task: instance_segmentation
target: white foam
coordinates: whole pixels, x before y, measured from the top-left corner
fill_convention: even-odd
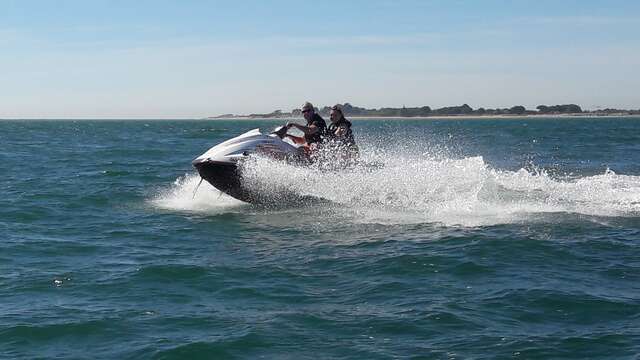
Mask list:
[[[264,158],[253,158],[244,165],[244,182],[261,191],[278,194],[284,191],[330,200],[330,205],[316,205],[328,207],[326,213],[357,223],[406,224],[423,223],[440,223],[446,225],[476,226],[531,221],[549,213],[571,213],[598,216],[638,216],[640,212],[640,176],[618,175],[609,170],[600,175],[574,178],[553,178],[543,171],[512,171],[493,169],[486,164],[481,156],[454,159],[427,154],[411,155],[386,155],[379,151],[363,156],[364,163],[379,165],[360,165],[348,171],[327,171],[314,167],[299,167]],[[177,180],[172,187],[158,196],[153,203],[165,209],[210,212],[238,211],[243,203],[221,194],[205,182],[192,200],[193,191],[200,178],[196,175],[188,175]]]
[[[200,178],[195,172],[176,179],[169,188],[164,189],[157,193],[151,201],[153,205],[161,209],[194,212],[212,214],[236,211],[247,204],[225,195],[204,180],[196,191]]]

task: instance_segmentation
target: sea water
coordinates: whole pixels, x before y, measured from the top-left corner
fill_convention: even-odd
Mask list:
[[[215,144],[254,128],[270,131],[282,120],[115,121],[0,121],[0,358],[214,359],[218,358],[339,359],[423,358],[427,359],[564,358],[635,359],[640,351],[640,118],[600,118],[428,119],[417,120],[355,119],[352,126],[361,152],[362,164],[344,171],[328,171],[313,167],[302,168],[256,157],[247,161],[244,181],[265,192],[277,188],[326,200],[313,205],[252,206],[222,194],[205,182],[195,191],[200,180],[190,161]]]

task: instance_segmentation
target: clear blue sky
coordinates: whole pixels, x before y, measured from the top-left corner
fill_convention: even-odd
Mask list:
[[[267,112],[276,109],[290,110],[308,100],[319,106],[342,102],[368,107],[429,105],[435,107],[468,104],[473,107],[508,107],[521,104],[531,109],[540,104],[576,103],[591,110],[599,107],[640,108],[640,1],[529,0],[317,1],[213,1],[115,0],[55,1],[0,0],[0,118],[187,118],[229,113]]]

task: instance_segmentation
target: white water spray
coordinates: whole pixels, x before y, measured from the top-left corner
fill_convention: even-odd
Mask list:
[[[640,176],[617,175],[610,169],[601,175],[578,178],[553,178],[543,171],[530,172],[524,169],[517,171],[491,169],[480,156],[455,159],[422,155],[377,155],[363,158],[363,164],[345,171],[327,171],[312,167],[299,167],[264,158],[252,158],[244,164],[243,181],[253,188],[276,194],[282,191],[329,200],[328,204],[321,204],[336,215],[360,223],[404,224],[411,223],[441,223],[447,225],[477,226],[529,221],[535,214],[556,213],[571,213],[598,216],[638,216],[640,212]],[[246,205],[219,192],[209,185],[203,185],[192,200],[192,193],[200,178],[193,173],[177,180],[172,187],[161,194],[154,201],[155,205],[167,209],[212,213],[239,211]]]
[[[201,178],[195,173],[191,173],[177,179],[170,187],[159,192],[151,201],[153,205],[161,209],[203,213],[212,214],[229,212],[246,206],[246,204],[238,200],[232,198],[222,193],[206,182],[203,182],[196,192],[195,191]]]

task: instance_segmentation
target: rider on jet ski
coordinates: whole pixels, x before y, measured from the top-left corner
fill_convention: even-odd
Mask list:
[[[305,102],[301,109],[302,114],[306,121],[306,125],[302,125],[295,123],[287,123],[286,128],[288,130],[293,126],[304,133],[304,137],[299,137],[287,134],[285,134],[297,144],[302,144],[304,150],[307,155],[313,153],[322,142],[326,134],[327,128],[325,120],[315,112],[313,105],[309,102]]]

